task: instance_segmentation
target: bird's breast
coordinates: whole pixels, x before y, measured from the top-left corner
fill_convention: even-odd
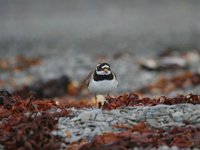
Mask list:
[[[105,80],[99,81],[91,80],[89,85],[88,88],[91,92],[98,94],[104,94],[109,93],[115,90],[118,84],[117,80],[115,80],[115,78],[111,80]]]

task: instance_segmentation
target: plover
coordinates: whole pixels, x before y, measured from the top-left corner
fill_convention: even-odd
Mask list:
[[[90,92],[94,93],[95,95],[95,101],[97,101],[97,99],[96,95],[99,94],[108,94],[116,89],[118,85],[118,81],[116,75],[112,71],[109,64],[104,62],[105,63],[100,63],[96,66],[95,70],[90,72],[85,81],[85,83],[87,86]]]

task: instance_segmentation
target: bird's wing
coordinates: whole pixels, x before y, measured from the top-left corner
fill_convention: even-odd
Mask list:
[[[85,85],[88,86],[91,79],[93,75],[93,72],[95,71],[91,71],[86,77],[84,80]]]
[[[91,71],[82,81],[80,84],[79,90],[82,91],[82,89],[89,85],[89,83],[91,79],[92,75],[94,71]]]
[[[113,72],[112,72],[114,77],[117,81],[117,87],[119,84],[119,82],[115,73]]]

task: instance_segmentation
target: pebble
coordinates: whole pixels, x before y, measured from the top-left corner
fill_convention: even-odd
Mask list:
[[[110,122],[115,118],[112,117],[110,117],[106,119],[106,122]]]
[[[80,114],[78,118],[82,119],[80,120],[84,122],[89,120],[92,115],[90,112],[84,112]]]
[[[91,129],[89,128],[85,128],[83,132],[83,134],[89,134],[91,131]]]
[[[103,114],[100,114],[96,116],[96,120],[101,121],[105,120],[105,118]]]
[[[182,115],[183,116],[184,115],[183,112],[179,112],[181,111],[177,112],[174,112],[176,113],[172,114],[173,117],[176,122],[181,122],[183,119]]]
[[[75,142],[81,139],[81,136],[77,136],[73,135],[72,136],[69,140],[65,139],[65,142],[71,142],[69,143]]]
[[[118,121],[116,120],[112,120],[114,121],[110,122],[110,125],[114,125],[117,124]]]
[[[26,112],[23,114],[27,117],[29,117],[31,114],[31,112]]]

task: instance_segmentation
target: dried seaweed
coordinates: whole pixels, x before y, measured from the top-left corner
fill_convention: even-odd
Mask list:
[[[188,71],[181,74],[170,78],[162,77],[161,77],[158,79],[153,83],[138,90],[139,93],[144,93],[142,94],[149,93],[169,93],[178,89],[184,89],[190,87],[194,87],[200,85],[200,74],[196,72],[193,73]]]
[[[15,97],[9,96],[9,101],[0,107],[0,116],[1,120],[0,129],[0,143],[4,145],[6,149],[59,149],[61,144],[60,139],[50,134],[52,133],[50,132],[56,128],[57,120],[58,117],[65,116],[69,113],[66,109],[61,106],[56,105],[55,101],[46,100],[44,101],[38,100],[34,100],[31,98],[23,100],[19,97],[13,96]],[[9,104],[11,106],[9,108],[5,107],[5,104]],[[56,109],[52,112],[47,111],[54,108]],[[1,97],[5,99],[6,95]],[[57,108],[59,111],[57,112]]]
[[[31,67],[32,66],[38,65],[42,63],[42,60],[38,58],[32,58],[24,56],[18,55],[20,56],[16,56],[15,58],[0,59],[0,70],[9,71],[13,72],[22,71]]]
[[[16,114],[18,115],[12,115],[7,122],[8,123],[5,123],[3,129],[1,126],[0,131],[0,142],[8,149],[19,149],[17,148],[24,149],[58,149],[60,146],[60,141],[55,137],[50,134],[51,131],[56,128],[57,121],[54,118],[50,113],[42,113],[41,116],[32,117],[28,117],[23,115]]]
[[[189,148],[200,147],[200,127],[175,127],[172,129],[168,130],[156,129],[148,127],[144,122],[142,122],[138,124],[133,126],[126,131],[125,131],[118,133],[105,133],[102,135],[96,136],[93,140],[88,142],[84,142],[84,144],[81,140],[80,143],[79,150],[90,149],[98,150],[123,149],[127,149],[135,147],[145,148],[149,149],[157,147],[166,145],[170,147],[175,146],[179,147],[180,148]],[[78,144],[77,142],[72,144],[71,143],[71,147],[75,144],[78,148]]]
[[[109,97],[107,97],[107,102],[104,103],[102,107],[102,109],[110,110],[113,109],[125,107],[130,106],[153,106],[159,104],[164,104],[169,105],[185,103],[198,104],[200,104],[200,95],[188,94],[190,95],[179,95],[173,98],[169,98],[169,97],[162,96],[158,98],[152,98],[146,97],[140,98],[139,95],[138,95],[134,93],[129,93],[131,94],[125,94],[115,98]]]

